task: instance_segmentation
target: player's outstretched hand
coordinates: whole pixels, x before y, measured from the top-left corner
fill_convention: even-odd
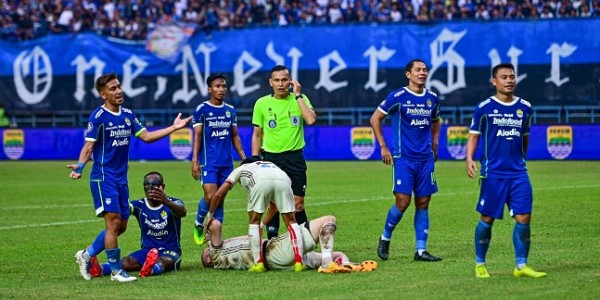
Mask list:
[[[186,126],[188,122],[192,119],[192,116],[188,117],[184,119],[181,119],[182,114],[180,112],[175,119],[173,123],[173,127],[177,130],[182,128]]]

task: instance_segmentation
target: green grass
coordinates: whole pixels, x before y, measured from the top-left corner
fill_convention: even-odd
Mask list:
[[[441,263],[419,263],[412,260],[414,250],[413,205],[395,231],[391,246],[390,260],[382,262],[377,258],[376,249],[388,209],[393,202],[391,190],[391,168],[377,162],[309,162],[309,180],[306,202],[309,218],[333,213],[338,219],[335,248],[347,253],[353,261],[372,259],[379,261],[379,268],[372,273],[320,274],[315,271],[253,274],[243,271],[203,270],[199,260],[200,249],[193,244],[193,220],[202,188],[191,178],[189,162],[131,162],[129,175],[132,200],[143,196],[142,179],[145,173],[156,169],[164,174],[168,193],[185,201],[189,210],[183,226],[183,263],[180,272],[142,279],[125,285],[111,282],[107,277],[85,281],[80,277],[73,256],[75,252],[91,242],[104,225],[101,219],[95,218],[87,180],[72,181],[68,177],[67,162],[5,162],[0,162],[0,237],[0,298],[33,299],[116,299],[164,298],[187,299],[279,299],[283,298],[306,299],[318,298],[341,299],[480,299],[510,298],[573,299],[597,298],[600,294],[600,262],[598,249],[600,245],[600,180],[600,161],[533,161],[528,163],[534,188],[534,212],[532,222],[532,244],[529,262],[534,268],[548,272],[548,277],[541,279],[513,278],[512,219],[496,220],[488,258],[489,280],[478,280],[474,276],[473,234],[478,215],[474,210],[478,189],[476,181],[467,178],[463,162],[440,161],[436,166],[440,192],[434,195],[430,209],[431,228],[428,246],[431,252],[444,258]],[[246,234],[245,196],[238,186],[229,194],[226,204],[225,237]],[[139,228],[131,221],[128,230],[118,239],[124,255],[139,248]],[[100,261],[106,261],[105,254],[100,254]]]

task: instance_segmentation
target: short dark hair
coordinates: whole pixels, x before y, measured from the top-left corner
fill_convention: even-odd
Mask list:
[[[259,156],[250,156],[252,157],[248,157],[241,161],[240,166],[246,164],[253,163],[261,160]]]
[[[148,173],[144,176],[144,181],[148,176],[153,175],[158,175],[156,176],[160,177],[160,181],[163,183],[164,183],[164,179],[162,174],[156,171],[152,171]]]
[[[289,74],[289,69],[286,67],[282,65],[277,65],[275,66],[271,69],[271,71],[270,75],[272,76],[274,72],[282,71],[284,70],[288,71]]]
[[[502,69],[507,68],[512,70],[515,71],[514,65],[511,63],[500,63],[492,68],[492,78],[496,78],[495,77],[497,74],[499,69]]]
[[[420,59],[413,59],[406,64],[405,68],[405,72],[409,72],[411,71],[413,67],[416,62],[420,62],[426,65],[427,67],[427,65],[424,60]]]
[[[206,80],[207,85],[210,87],[213,81],[217,79],[223,79],[227,84],[227,79],[224,75],[220,73],[215,73],[217,74],[210,75]]]
[[[101,93],[102,89],[103,90],[107,83],[111,81],[111,80],[118,79],[117,74],[114,72],[111,73],[102,75],[97,78],[95,82],[95,88],[98,93]]]

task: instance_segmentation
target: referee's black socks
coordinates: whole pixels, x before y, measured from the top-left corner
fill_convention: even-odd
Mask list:
[[[267,230],[267,238],[270,239],[277,236],[278,234],[279,229],[280,225],[280,219],[279,212],[277,212],[273,218],[266,224]],[[303,211],[296,211],[295,216],[297,224],[302,224],[308,221],[307,216],[305,210],[301,210]]]
[[[278,211],[271,220],[266,224],[267,226],[267,238],[270,239],[277,236],[280,224],[280,215]]]
[[[307,216],[305,210],[301,210],[303,211],[296,211],[295,215],[296,221],[298,224],[302,224],[308,221]]]

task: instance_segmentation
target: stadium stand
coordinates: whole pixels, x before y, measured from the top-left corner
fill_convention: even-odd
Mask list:
[[[473,19],[482,21],[557,18],[596,18],[600,16],[600,0],[417,0],[213,0],[15,0],[0,0],[0,35],[2,39],[14,41],[28,40],[52,33],[73,33],[92,31],[109,36],[132,40],[145,40],[148,32],[161,23],[182,22],[193,25],[199,31],[208,34],[219,31],[251,27],[263,27],[304,26],[328,24],[418,22],[440,22]]]
[[[497,20],[530,20],[548,18],[600,18],[600,0],[278,0],[104,0],[0,0],[0,38],[9,41],[24,41],[51,34],[63,33],[95,32],[102,35],[131,40],[145,40],[148,32],[159,24],[176,21],[194,25],[198,34],[217,34],[221,31],[252,27],[272,27],[351,24],[349,23],[398,23],[446,22],[469,19],[490,22]],[[596,123],[600,114],[600,105],[550,105],[546,106],[534,106],[534,124]],[[46,111],[42,112],[14,111],[8,114],[13,127],[60,127],[85,126],[89,112],[73,111]],[[317,107],[320,125],[368,125],[373,107]],[[468,125],[474,107],[470,106],[442,106],[441,113],[445,124]],[[137,116],[148,126],[166,126],[176,111],[160,109],[136,109]],[[251,124],[251,109],[237,109],[240,124]]]

